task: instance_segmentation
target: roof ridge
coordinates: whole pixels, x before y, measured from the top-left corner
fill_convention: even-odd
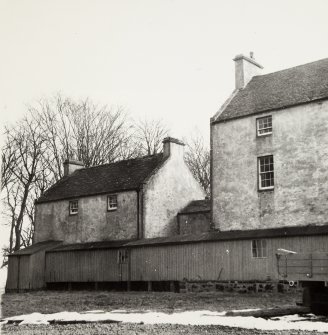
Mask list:
[[[165,157],[162,152],[156,154],[143,156],[95,166],[76,170],[68,176],[65,176],[47,190],[37,199],[37,203],[68,199],[108,193],[109,192],[118,192],[129,191],[139,189],[141,184],[161,166],[165,161]]]
[[[279,73],[280,72],[285,72],[302,67],[308,66],[308,65],[320,62],[326,60],[328,61],[328,58],[322,58],[324,59],[319,59],[319,60],[306,63],[294,66],[288,68],[275,71],[267,73],[260,75],[253,76],[250,82],[254,79],[253,78],[259,77],[263,77]]]
[[[109,163],[99,164],[101,165],[96,165],[88,167],[86,167],[79,169],[73,172],[78,172],[78,171],[91,169],[96,168],[105,167],[107,166],[116,164],[124,162],[140,160],[148,158],[153,158],[151,157],[159,156],[163,154],[163,152],[159,152],[161,153],[151,154],[153,155],[147,155],[139,157],[132,158],[126,159],[121,160]]]
[[[223,104],[223,110],[219,113],[215,114],[215,119],[212,119],[212,124],[257,114],[263,112],[279,110],[319,100],[328,99],[328,57],[322,59],[281,70],[261,75],[254,76],[246,86],[235,94],[228,104]]]

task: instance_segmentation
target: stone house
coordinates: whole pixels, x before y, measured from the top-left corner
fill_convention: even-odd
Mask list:
[[[59,240],[68,243],[78,243],[109,240],[126,240],[156,237],[172,235],[177,233],[177,213],[194,199],[204,198],[204,193],[199,184],[194,178],[183,159],[184,144],[178,140],[169,137],[163,140],[163,153],[89,168],[84,168],[81,162],[70,160],[65,162],[65,176],[42,195],[36,202],[35,230],[34,243],[50,240]]]
[[[262,74],[262,67],[252,56],[237,55],[235,59],[235,90],[211,121],[212,183],[212,222],[216,229],[223,231],[275,228],[293,226],[324,225],[328,223],[328,58],[307,64],[268,74]]]
[[[236,90],[211,120],[211,200],[204,199],[204,193],[183,160],[183,144],[176,139],[168,138],[164,140],[164,149],[162,154],[85,169],[79,162],[67,161],[65,168],[65,177],[46,192],[36,203],[35,237],[33,245],[10,256],[6,291],[46,288],[143,289],[167,289],[184,291],[196,284],[197,289],[216,290],[225,285],[240,283],[243,291],[247,285],[252,289],[261,281],[263,290],[268,284],[285,281],[284,273],[277,266],[277,251],[290,250],[297,252],[327,252],[328,234],[328,59],[269,74],[261,75],[262,67],[251,57],[240,55],[235,58],[236,74]]]

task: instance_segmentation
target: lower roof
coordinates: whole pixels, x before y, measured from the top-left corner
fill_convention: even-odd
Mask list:
[[[180,210],[179,214],[188,214],[206,212],[210,212],[211,208],[210,207],[210,199],[203,199],[201,200],[196,200],[192,201],[185,207],[181,210]]]
[[[116,241],[105,241],[89,242],[83,243],[65,244],[61,245],[56,248],[52,249],[51,252],[73,251],[84,250],[93,250],[119,248],[127,244],[128,243],[134,241],[132,240],[118,240]]]
[[[184,244],[221,241],[254,239],[265,238],[279,238],[288,237],[307,236],[324,235],[328,234],[328,222],[327,224],[318,226],[312,225],[265,229],[245,230],[223,231],[224,232],[217,231],[188,235],[178,235],[172,236],[138,240],[129,240],[107,241],[89,242],[83,243],[65,244],[61,241],[46,241],[37,243],[16,252],[10,256],[30,255],[43,250],[49,252],[82,251],[106,249],[113,249],[125,247],[138,247],[163,245]]]
[[[36,243],[23,249],[17,251],[10,255],[8,256],[16,256],[27,255],[31,255],[40,251],[45,251],[56,247],[62,244],[62,241],[54,241],[50,240],[52,241],[45,241]]]
[[[278,228],[247,230],[221,231],[208,232],[204,233],[191,235],[178,235],[174,236],[157,238],[138,240],[129,243],[124,246],[128,247],[132,247],[158,245],[183,244],[202,242],[218,241],[241,240],[249,239],[268,238],[295,237],[298,236],[310,236],[315,235],[328,234],[328,223],[321,226],[315,226],[311,225],[305,226],[299,226]]]

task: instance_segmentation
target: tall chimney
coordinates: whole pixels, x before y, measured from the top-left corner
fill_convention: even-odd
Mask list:
[[[185,144],[181,141],[175,138],[170,137],[166,137],[163,141],[163,152],[165,157],[171,157],[182,158],[183,160],[184,152],[184,148]]]
[[[69,158],[70,159],[66,159],[63,164],[64,166],[64,176],[67,176],[73,173],[75,171],[84,168],[84,166],[83,162]]]
[[[236,89],[243,89],[252,78],[253,76],[260,75],[263,68],[260,64],[255,61],[253,52],[251,52],[249,57],[247,57],[241,54],[236,56],[233,60],[235,61],[235,85]]]

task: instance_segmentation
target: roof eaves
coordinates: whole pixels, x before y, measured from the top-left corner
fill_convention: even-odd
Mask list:
[[[120,193],[134,191],[138,191],[141,187],[142,184],[141,183],[138,187],[122,189],[117,189],[109,190],[105,192],[89,193],[91,194],[79,195],[73,196],[60,198],[56,199],[51,199],[39,200],[39,199],[35,201],[35,204],[47,203],[51,202],[55,202],[69,200],[82,198],[95,196],[109,194],[116,193]]]
[[[272,112],[277,112],[288,108],[295,107],[311,103],[313,103],[321,101],[328,100],[328,97],[320,97],[322,98],[317,98],[310,100],[304,101],[299,103],[291,104],[283,106],[276,108],[271,108],[265,109],[242,115],[240,115],[232,117],[222,118],[223,119],[218,118],[217,120],[211,122],[211,126],[212,125],[220,123],[224,123],[238,119],[246,118],[251,116]]]
[[[56,247],[57,247],[63,243],[62,241],[50,240],[48,241],[44,241],[33,244],[23,249],[21,249],[13,253],[14,254],[9,254],[8,257],[15,256],[26,256],[31,255],[37,252],[50,250]]]
[[[208,213],[212,211],[209,209],[198,209],[200,210],[191,211],[193,210],[189,211],[181,211],[177,214],[180,215],[195,214]]]
[[[128,243],[124,247],[129,247],[160,246],[168,245],[187,244],[210,242],[241,240],[250,240],[256,238],[280,238],[287,237],[310,236],[328,234],[328,224],[318,226],[312,226],[310,225],[301,227],[297,226],[293,226],[278,228],[261,229],[241,231],[242,230],[220,232],[216,231],[197,235],[180,235],[181,239],[176,236],[172,238],[159,238],[140,240]]]
[[[105,241],[91,242],[81,243],[67,244],[61,245],[55,248],[48,251],[46,251],[50,253],[59,252],[83,251],[105,250],[103,249],[118,249],[124,247],[127,243],[131,243],[137,240],[133,239],[129,240]]]

